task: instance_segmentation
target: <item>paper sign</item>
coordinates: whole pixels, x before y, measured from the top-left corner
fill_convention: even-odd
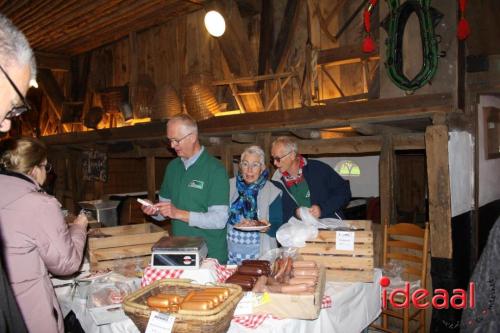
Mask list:
[[[355,234],[354,232],[344,231],[336,231],[336,250],[340,250],[353,251],[354,249],[354,244]]]
[[[145,333],[169,333],[172,331],[175,319],[175,317],[173,316],[155,311],[151,311],[150,317],[146,329]]]

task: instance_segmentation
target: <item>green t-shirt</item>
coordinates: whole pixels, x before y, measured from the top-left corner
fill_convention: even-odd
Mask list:
[[[219,160],[210,155],[204,150],[194,164],[186,170],[181,159],[177,158],[170,162],[166,170],[160,191],[160,196],[171,200],[174,206],[182,210],[204,213],[208,211],[208,206],[221,205],[229,206],[229,180],[225,169]],[[208,247],[208,257],[217,258],[221,264],[227,263],[227,251],[226,228],[222,229],[204,229],[196,227],[192,227],[188,224],[179,220],[172,220],[172,231],[174,236],[196,236],[204,238]]]
[[[289,190],[296,201],[299,207],[311,207],[310,193],[308,185],[306,180],[304,179],[303,181],[298,184],[295,184],[290,187]]]

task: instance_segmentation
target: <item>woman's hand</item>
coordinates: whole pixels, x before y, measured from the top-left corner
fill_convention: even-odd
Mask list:
[[[321,208],[317,205],[312,205],[309,209],[309,211],[313,217],[319,219],[321,215]]]
[[[86,229],[88,225],[88,219],[85,213],[80,213],[75,219],[73,223],[80,226],[84,227]]]

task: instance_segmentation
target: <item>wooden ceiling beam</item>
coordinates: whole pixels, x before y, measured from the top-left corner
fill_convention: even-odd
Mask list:
[[[36,64],[38,68],[48,69],[58,71],[67,71],[71,70],[71,58],[65,55],[42,52],[35,51]]]
[[[361,61],[366,60],[379,60],[378,49],[371,53],[364,53],[359,45],[355,44],[351,45],[348,45],[335,48],[320,50],[318,53],[317,65],[324,65],[328,64],[333,65],[338,65],[363,62]]]

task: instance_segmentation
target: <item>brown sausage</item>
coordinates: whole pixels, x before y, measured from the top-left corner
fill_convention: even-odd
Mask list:
[[[293,266],[295,268],[316,268],[317,266],[316,262],[315,261],[307,260],[309,261],[301,260],[299,261],[294,261]]]
[[[319,273],[318,269],[307,269],[303,268],[305,269],[297,269],[293,270],[293,275],[296,277],[303,276],[301,277],[308,276],[316,276],[316,278],[319,274]]]
[[[180,304],[180,309],[187,310],[192,310],[196,311],[205,310],[210,310],[211,308],[209,302],[205,301],[185,301]]]
[[[237,272],[244,275],[261,276],[261,275],[270,274],[269,270],[259,266],[245,265],[243,266],[239,266]]]
[[[266,260],[249,260],[247,259],[242,261],[242,265],[254,265],[259,266],[270,267],[270,262]]]
[[[208,304],[208,306],[210,309],[215,308],[213,307],[217,305],[213,302],[213,299],[197,295],[193,297],[187,302],[204,302]]]
[[[170,302],[168,299],[155,296],[151,296],[147,298],[147,304],[149,307],[158,308],[168,308],[169,304],[170,306]]]
[[[316,279],[312,277],[293,277],[295,278],[291,278],[288,283],[291,285],[304,284],[308,285],[309,286],[315,286],[316,284]]]
[[[180,295],[174,294],[165,294],[162,293],[155,295],[156,297],[168,299],[171,305],[172,304],[179,304],[181,303],[183,299]]]
[[[212,288],[207,288],[202,291],[207,292],[219,292],[223,294],[225,299],[226,298],[229,297],[230,293],[229,289],[227,288],[219,287],[216,287]]]

